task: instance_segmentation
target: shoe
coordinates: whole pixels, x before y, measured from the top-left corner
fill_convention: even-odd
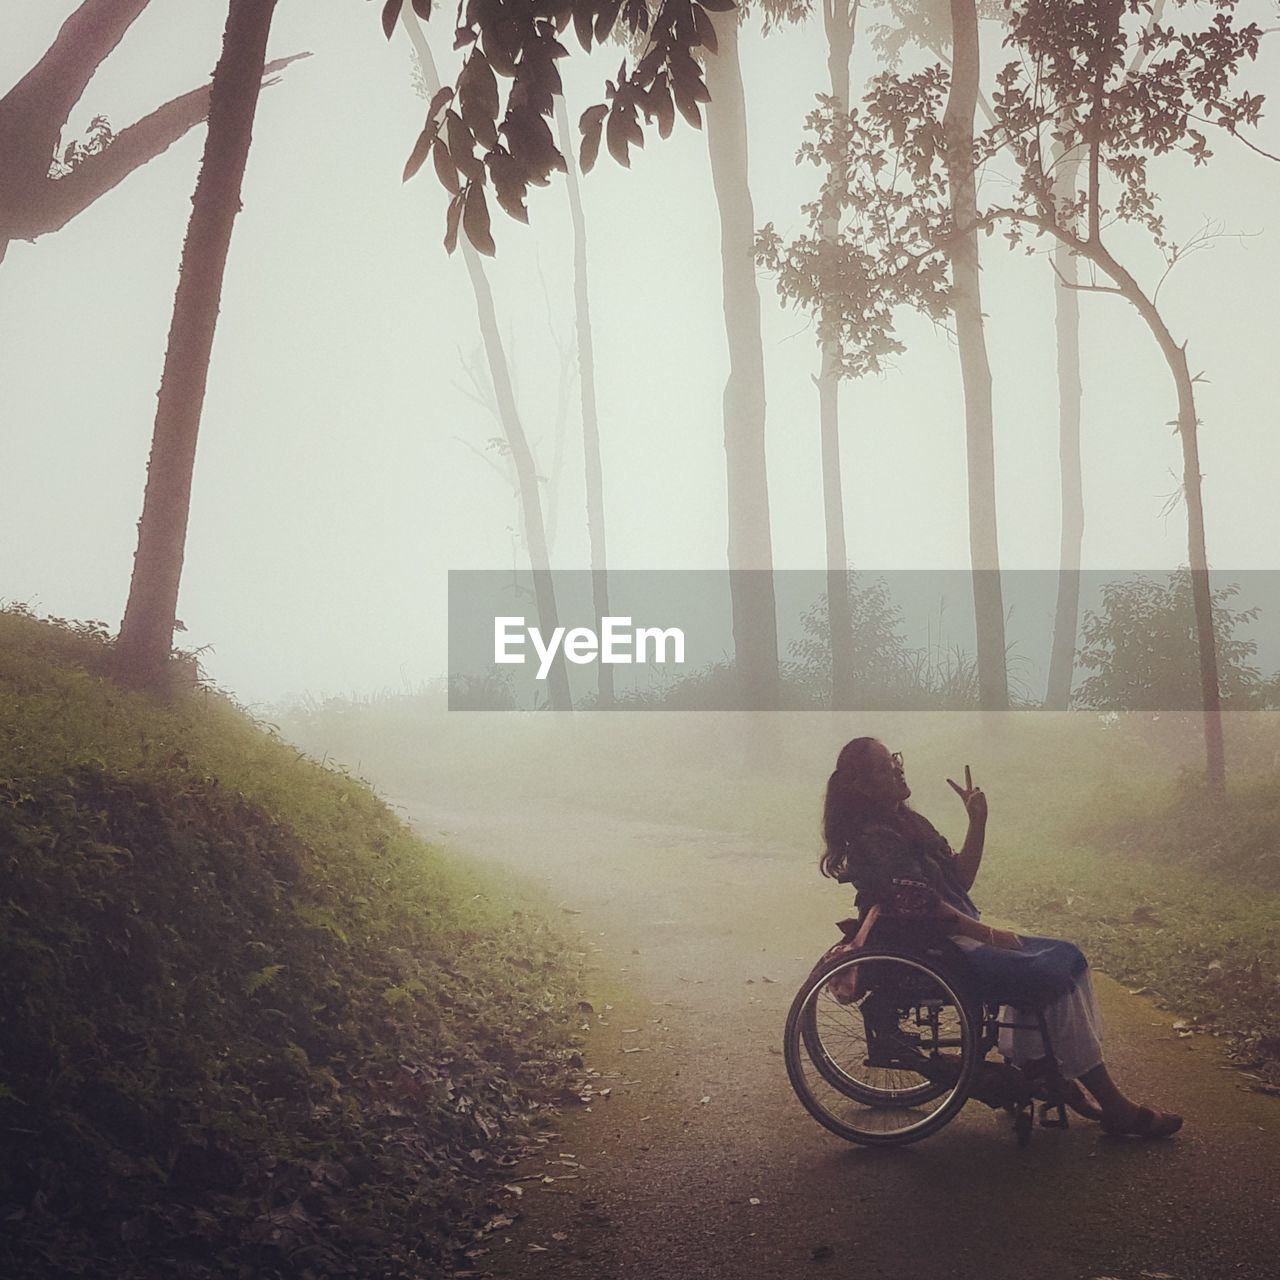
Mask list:
[[[1102,1131],[1110,1136],[1129,1136],[1147,1139],[1169,1137],[1179,1131],[1183,1124],[1183,1118],[1175,1113],[1163,1112],[1143,1106],[1137,1108],[1136,1112],[1128,1122],[1124,1123],[1110,1121],[1104,1116],[1101,1122]]]

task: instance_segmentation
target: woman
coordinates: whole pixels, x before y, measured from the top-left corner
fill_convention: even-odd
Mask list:
[[[961,949],[982,998],[1016,1007],[1041,1007],[1070,1105],[1097,1120],[1108,1134],[1155,1138],[1172,1135],[1183,1125],[1181,1116],[1134,1103],[1114,1083],[1102,1059],[1100,1022],[1086,959],[1076,946],[1060,940],[1020,936],[982,924],[968,893],[979,870],[984,849],[987,803],[966,765],[964,786],[947,779],[964,803],[969,821],[965,842],[957,855],[926,818],[906,806],[912,791],[905,781],[902,758],[874,738],[862,737],[845,744],[829,781],[825,800],[823,874],[857,887],[857,905],[861,913],[878,904],[883,916],[934,922]],[[1002,1028],[999,1048],[1017,1065],[1034,1071],[1046,1053],[1037,1030]],[[1073,1082],[1083,1084],[1098,1102],[1098,1109],[1090,1105]]]

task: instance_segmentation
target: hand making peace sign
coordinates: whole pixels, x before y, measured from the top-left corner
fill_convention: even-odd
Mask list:
[[[970,767],[965,765],[965,783],[963,787],[948,777],[947,782],[960,797],[965,806],[970,822],[985,822],[988,814],[987,799],[981,788],[973,786]]]

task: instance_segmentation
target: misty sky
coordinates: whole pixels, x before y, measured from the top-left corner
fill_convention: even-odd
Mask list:
[[[444,670],[446,571],[506,567],[518,559],[511,488],[473,452],[499,433],[496,421],[469,396],[468,362],[481,371],[475,310],[461,259],[441,249],[445,195],[429,171],[403,186],[400,170],[425,116],[402,31],[387,45],[374,6],[354,0],[280,0],[270,56],[314,51],[263,95],[228,270],[203,421],[179,614],[213,678],[245,700],[403,688]],[[54,236],[12,245],[0,271],[0,379],[4,448],[0,596],[55,614],[119,622],[126,596],[179,255],[205,132],[198,128]],[[626,173],[605,156],[585,184],[611,562],[620,569],[722,568],[726,533],[720,399],[727,363],[721,314],[718,228],[703,135],[680,122],[666,142],[653,134]],[[1186,240],[1208,221],[1224,237],[1177,268],[1160,300],[1207,383],[1200,388],[1208,554],[1215,569],[1277,568],[1280,364],[1275,355],[1275,293],[1280,274],[1280,167],[1217,135],[1208,169],[1174,158],[1152,168],[1173,239]],[[850,555],[858,568],[965,568],[967,555],[963,424],[958,363],[946,336],[913,319],[902,326],[910,348],[893,373],[843,388],[844,479]],[[1187,559],[1184,512],[1160,515],[1181,474],[1171,383],[1146,328],[1118,298],[1084,298],[1086,568],[1171,568]],[[1051,272],[1045,258],[1006,254],[998,237],[984,243],[984,287],[995,388],[1001,554],[1008,568],[1052,568],[1057,558],[1058,483]],[[494,214],[499,256],[491,271],[524,419],[545,474],[551,470],[562,356],[573,344],[571,242],[564,183],[530,193],[531,229]],[[780,308],[771,280],[762,277],[775,564],[820,569],[823,553],[813,335],[806,316]],[[742,39],[756,220],[799,234],[818,172],[793,160],[826,68],[820,22],[763,37],[753,22]],[[117,129],[207,78],[218,56],[225,5],[156,1],[132,28],[74,110],[64,143],[103,113]],[[7,90],[47,47],[75,0],[1,0],[0,91]],[[558,566],[587,566],[577,388],[570,387],[553,559]],[[565,74],[571,119],[596,100],[621,56],[617,49],[584,57],[573,39]],[[1114,239],[1147,286],[1163,264],[1138,233]],[[1245,78],[1255,92],[1280,83],[1275,43]],[[443,68],[452,68],[450,10],[428,28]],[[1272,113],[1257,140],[1280,153],[1280,117]],[[854,81],[870,66],[864,23]],[[988,66],[1002,58],[989,31]]]

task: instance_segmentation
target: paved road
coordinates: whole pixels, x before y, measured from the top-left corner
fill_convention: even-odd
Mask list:
[[[835,938],[834,919],[848,913],[845,892],[821,880],[802,850],[752,845],[740,836],[559,811],[461,813],[400,799],[419,831],[459,852],[528,876],[568,912],[592,961],[587,1064],[610,1095],[567,1110],[544,1146],[512,1170],[511,1224],[492,1231],[474,1274],[576,1280],[787,1280],[802,1276],[1035,1278],[1039,1280],[1268,1280],[1280,1273],[1280,1101],[1239,1089],[1212,1039],[1178,1037],[1171,1016],[1097,975],[1112,1068],[1135,1096],[1185,1113],[1186,1128],[1169,1142],[1111,1140],[1080,1119],[1066,1132],[1037,1129],[1029,1149],[1018,1149],[1005,1116],[972,1102],[942,1133],[907,1148],[883,1151],[848,1145],[814,1124],[790,1092],[780,1052],[781,1029],[791,997],[817,955]]]

